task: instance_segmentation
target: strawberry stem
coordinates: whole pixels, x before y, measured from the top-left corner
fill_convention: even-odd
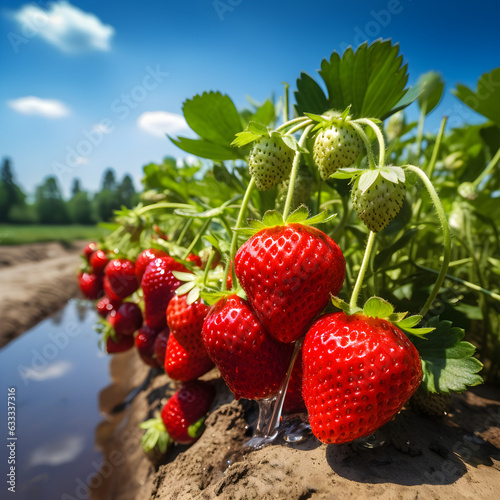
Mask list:
[[[296,125],[286,132],[285,135],[290,135],[296,132],[304,127],[309,125],[314,122],[311,121],[313,120],[308,120]]]
[[[472,183],[473,188],[477,188],[480,183],[493,169],[500,160],[500,147],[493,158],[488,164],[478,177]]]
[[[367,151],[370,169],[374,169],[376,168],[373,151],[370,141],[366,133],[363,129],[359,124],[354,122],[349,122],[356,131],[363,141],[364,144]]]
[[[309,118],[304,116],[302,117],[298,117],[288,121],[279,126],[275,129],[275,131],[279,131],[288,127],[294,124],[298,123],[302,121],[309,121]]]
[[[438,277],[432,291],[420,312],[419,315],[424,316],[431,306],[439,291],[446,276],[451,256],[451,238],[449,224],[443,206],[437,193],[432,183],[424,172],[418,167],[411,165],[406,165],[405,168],[417,174],[423,182],[428,191],[437,213],[442,228],[444,243],[444,248],[443,259]]]
[[[448,117],[444,116],[442,119],[440,127],[433,150],[431,158],[429,164],[427,168],[428,173],[428,177],[431,179],[432,178],[435,165],[437,158],[437,156],[441,143]]]
[[[295,183],[296,178],[301,154],[300,151],[296,151],[295,154],[290,175],[288,191],[283,214],[283,220],[287,221],[286,220],[288,216],[290,211]],[[303,132],[299,141],[299,146],[303,147],[307,139],[308,134],[314,125],[310,124]]]
[[[251,194],[255,185],[255,179],[256,178],[252,177],[248,185],[242,202],[237,220],[236,225],[232,233],[232,237],[230,251],[230,256],[228,264],[225,269],[224,276],[222,284],[222,291],[226,291],[227,285],[227,280],[229,273],[229,269],[234,267],[234,257],[235,257],[238,245],[238,233],[236,230],[242,227],[243,220],[248,204],[250,200]],[[236,286],[236,280],[233,280],[233,290]]]
[[[350,301],[350,305],[351,309],[357,308],[357,302],[366,270],[368,266],[370,260],[370,256],[372,251],[376,233],[370,231],[368,238],[364,256],[353,291]]]
[[[375,134],[377,138],[379,145],[379,162],[378,167],[385,167],[385,143],[382,132],[378,126],[374,122],[368,118],[363,118],[356,120],[357,122],[371,127]]]
[[[211,217],[206,219],[206,220],[200,229],[197,233],[189,246],[186,250],[185,252],[184,259],[186,259],[192,251],[196,244],[200,238],[206,231],[212,219]]]
[[[284,94],[284,100],[283,117],[283,121],[286,123],[288,121],[289,113],[289,89],[290,85],[286,82],[282,82],[284,86],[285,91]]]

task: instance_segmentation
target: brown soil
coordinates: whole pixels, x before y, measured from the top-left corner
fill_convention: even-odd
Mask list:
[[[79,263],[79,254],[85,243],[79,242],[68,248],[58,243],[46,243],[12,246],[0,246],[0,348],[4,345],[46,317],[64,306],[67,300],[77,295],[78,291],[76,273]]]

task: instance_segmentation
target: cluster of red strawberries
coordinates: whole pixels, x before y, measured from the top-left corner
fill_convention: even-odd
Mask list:
[[[184,384],[203,394],[202,417],[208,410],[206,402],[214,398],[205,396],[214,389],[198,389],[199,378],[217,365],[224,380],[236,397],[257,400],[273,397],[281,388],[289,367],[295,342],[304,342],[291,376],[284,407],[287,412],[307,411],[314,434],[322,441],[340,443],[368,435],[393,417],[418,387],[422,374],[418,353],[406,336],[389,321],[360,314],[330,313],[321,315],[332,297],[338,294],[344,282],[345,261],[339,246],[322,231],[302,223],[284,223],[261,229],[239,248],[234,261],[235,274],[245,294],[228,292],[210,308],[200,298],[190,304],[186,295],[175,295],[181,283],[175,272],[191,273],[187,266],[160,250],[148,249],[142,252],[134,263],[125,259],[112,259],[98,270],[92,263],[96,249],[88,258],[97,282],[101,279],[106,296],[98,302],[98,309],[104,311],[116,334],[108,339],[108,352],[119,351],[110,342],[133,338],[143,360],[151,366],[163,367],[170,378]],[[144,314],[136,303],[124,300],[140,286],[143,292]],[[185,430],[195,422],[190,418],[181,417]],[[189,256],[192,265],[202,267],[198,256]],[[168,406],[178,401],[171,398],[162,413],[168,414]],[[158,424],[147,424],[153,427],[154,434],[158,429]]]

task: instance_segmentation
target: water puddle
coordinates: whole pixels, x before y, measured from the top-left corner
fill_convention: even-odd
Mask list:
[[[8,454],[13,448],[15,457],[15,490],[17,500],[67,500],[88,498],[87,485],[88,479],[98,472],[102,463],[102,455],[94,444],[96,428],[102,419],[99,409],[98,396],[101,390],[110,384],[109,366],[110,358],[99,350],[96,332],[92,329],[97,317],[91,303],[72,299],[60,312],[45,320],[0,350],[1,410],[0,420],[3,452],[0,458],[2,481],[0,497],[7,498],[9,484],[4,479],[9,471]],[[8,441],[7,406],[8,391],[15,388],[15,440]]]

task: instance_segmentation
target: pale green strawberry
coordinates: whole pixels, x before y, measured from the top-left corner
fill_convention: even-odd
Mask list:
[[[275,185],[289,177],[295,152],[283,142],[282,138],[277,135],[273,135],[270,137],[263,137],[256,141],[251,151],[248,163],[250,173],[255,179],[256,188],[261,191],[269,189]]]
[[[340,168],[345,168],[349,167],[355,162],[363,147],[363,142],[354,128],[347,121],[339,121],[319,131],[314,142],[313,153],[313,159],[323,180],[327,179],[336,171]]]
[[[363,222],[367,228],[374,232],[378,232],[385,228],[396,216],[399,212],[403,204],[406,190],[404,173],[402,169],[398,167],[385,167],[377,170],[369,170],[357,178],[351,193],[353,205],[357,212],[359,217]]]
[[[301,205],[307,203],[311,194],[312,180],[311,176],[307,172],[303,173],[299,171],[296,178],[291,206],[292,211]],[[282,211],[285,205],[289,186],[289,179],[286,179],[278,184],[276,199],[276,209]]]

